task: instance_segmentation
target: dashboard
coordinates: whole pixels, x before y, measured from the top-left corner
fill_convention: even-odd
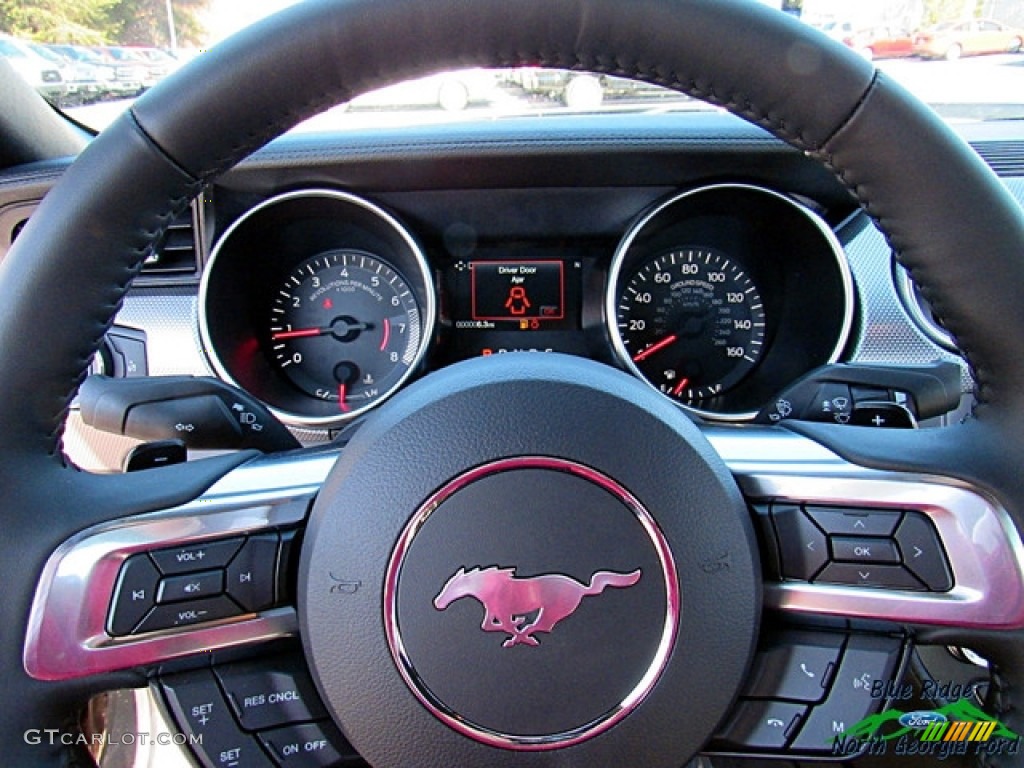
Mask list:
[[[471,226],[456,222],[445,229],[441,246],[425,251],[415,234],[384,209],[366,199],[332,189],[295,190],[272,198],[245,212],[218,240],[201,283],[199,329],[217,373],[270,405],[286,423],[304,427],[336,427],[372,408],[399,389],[421,365],[431,369],[472,357],[517,352],[560,353],[590,357],[621,365],[679,404],[711,418],[748,419],[773,394],[813,368],[835,360],[847,342],[852,319],[852,281],[839,243],[820,217],[796,200],[759,186],[724,183],[674,193],[638,215],[615,245],[603,240],[553,239],[537,234],[510,240],[479,236]],[[812,290],[814,301],[803,301],[801,294]]]
[[[305,443],[323,442],[423,374],[471,357],[525,352],[583,356],[626,370],[699,419],[737,424],[749,421],[783,389],[821,365],[838,361],[905,364],[947,360],[962,364],[964,392],[970,389],[970,374],[876,230],[844,187],[813,161],[761,131],[724,114],[697,115],[613,115],[503,121],[327,135],[298,133],[276,140],[209,187],[184,218],[184,234],[195,247],[194,269],[167,270],[168,248],[155,254],[123,305],[100,369],[116,375],[212,375],[242,388],[269,407]],[[136,441],[90,429],[72,412],[65,447],[76,462],[89,469],[116,469]],[[0,233],[15,227],[60,170],[60,165],[0,185]],[[131,371],[125,370],[123,338],[134,336],[143,360]]]
[[[971,372],[878,231],[848,190],[815,161],[738,119],[714,114],[568,116],[282,137],[223,175],[186,209],[144,264],[92,366],[117,379],[147,376],[211,376],[243,389],[278,417],[304,445],[341,444],[364,415],[424,376],[475,358],[524,359],[530,355],[572,355],[621,369],[646,383],[657,396],[710,426],[716,449],[733,459],[766,551],[767,607],[792,598],[805,613],[829,615],[837,594],[889,617],[893,608],[882,588],[911,592],[899,610],[934,609],[959,621],[965,593],[998,594],[990,582],[974,583],[973,541],[957,525],[958,512],[975,508],[962,489],[842,477],[817,454],[793,453],[806,475],[752,469],[741,445],[746,427],[785,390],[819,366],[839,362],[904,366],[944,360],[960,367],[964,409],[970,408]],[[227,591],[194,604],[223,609],[200,633],[226,633],[252,619],[265,631],[289,634],[297,559],[310,488],[319,488],[334,451],[283,452],[273,481],[282,483],[283,504],[257,499],[263,517],[248,517],[248,501],[216,489],[174,518],[136,521],[153,548],[126,553],[108,541],[98,594],[111,594],[111,625],[99,653],[115,655],[140,643],[175,641],[188,622],[205,623],[188,598],[125,616],[118,596],[135,596],[114,583],[138,566],[148,571],[148,592],[209,577]],[[872,677],[902,676],[903,638],[787,630],[766,620],[766,641],[825,650],[819,676],[834,676],[834,687],[810,691],[816,704],[777,703],[774,690],[746,690],[737,723],[761,705],[809,718],[798,740],[756,743],[726,735],[712,747],[719,755],[752,748],[817,755],[834,721],[829,707],[865,680],[861,662],[880,665]],[[304,686],[304,665],[298,657],[272,653],[272,663],[220,654],[210,669],[162,668],[158,685],[182,730],[201,733],[208,722],[188,720],[192,690],[226,716],[206,733],[235,739],[222,691],[233,690],[232,677],[282,667]],[[0,176],[0,258],[37,203],[68,165],[54,162]],[[63,444],[73,463],[88,470],[119,472],[141,440],[94,429],[72,408]],[[546,395],[534,400],[527,380],[508,393],[512,443],[539,421],[576,418],[581,435],[602,417]],[[863,573],[833,546],[864,547],[853,538],[865,521],[882,526],[867,543],[894,552],[931,552],[940,572],[934,580],[890,560]],[[1024,201],[1024,151],[991,127],[964,133]],[[195,547],[243,552],[266,565],[259,579],[274,597],[249,600],[247,559],[221,574],[209,560],[202,571],[165,565],[168,558],[192,558]],[[246,721],[236,743],[280,753],[267,724]],[[346,744],[327,719],[300,724],[310,744]],[[331,595],[355,594],[362,581],[331,573]],[[432,442],[398,454],[411,465],[431,464]],[[708,576],[731,567],[728,551],[697,569]],[[722,520],[708,517],[691,532],[722,533]],[[801,536],[810,529],[816,559],[807,560]],[[210,634],[196,634],[196,648],[217,648]],[[365,472],[384,479],[383,462],[369,461]],[[597,366],[569,366],[601,382]],[[833,486],[857,483],[852,502]],[[650,468],[659,444],[635,460]],[[263,475],[267,466],[258,459],[246,471]],[[238,404],[241,424],[257,417]],[[986,508],[985,525],[999,518]]]

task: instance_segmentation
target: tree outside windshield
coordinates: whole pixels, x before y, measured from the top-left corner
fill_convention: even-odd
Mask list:
[[[0,0],[0,55],[48,101],[90,127],[101,129],[148,88],[238,29],[288,5],[296,0]],[[817,29],[875,64],[881,71],[899,81],[950,120],[1024,119],[1024,0],[761,0]],[[308,122],[299,130],[360,128],[381,123],[395,125],[558,111],[677,111],[709,108],[672,92],[606,75],[527,67],[497,72],[475,69],[437,74],[362,96]]]

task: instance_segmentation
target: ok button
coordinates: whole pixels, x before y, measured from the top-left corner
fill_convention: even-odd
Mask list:
[[[887,564],[893,564],[901,562],[894,540],[883,538],[833,536],[831,541],[833,560],[844,562]]]

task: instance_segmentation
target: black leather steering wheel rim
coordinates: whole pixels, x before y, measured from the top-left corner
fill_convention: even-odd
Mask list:
[[[325,0],[294,6],[271,25],[257,25],[155,87],[86,150],[40,207],[0,270],[0,346],[9,361],[0,374],[0,486],[6,490],[0,504],[7,532],[0,574],[9,596],[3,610],[5,666],[16,672],[8,694],[21,704],[2,727],[15,765],[54,765],[67,756],[62,745],[25,747],[22,733],[29,728],[63,728],[89,690],[139,682],[138,675],[96,677],[74,685],[38,683],[20,671],[21,649],[34,585],[48,555],[71,533],[95,522],[179,503],[193,497],[244,456],[167,471],[158,478],[96,478],[65,466],[58,447],[64,416],[90,359],[147,251],[173,217],[209,181],[291,125],[351,95],[403,77],[449,66],[537,64],[576,67],[657,82],[726,107],[812,155],[835,171],[881,228],[963,350],[976,378],[978,407],[969,423],[943,430],[865,435],[837,428],[801,427],[804,432],[863,465],[944,475],[972,482],[999,499],[1020,529],[1024,516],[1024,485],[1019,471],[1024,421],[1024,303],[1018,301],[1024,287],[1024,221],[1019,208],[988,168],[942,122],[858,56],[779,13],[739,0],[610,0],[526,0],[513,4],[495,0]],[[978,644],[995,658],[1004,680],[1000,714],[1013,726],[1018,714],[1009,696],[1021,681],[1022,639],[1011,632],[969,637],[947,628],[941,636]],[[42,300],[54,287],[69,286],[56,300]]]

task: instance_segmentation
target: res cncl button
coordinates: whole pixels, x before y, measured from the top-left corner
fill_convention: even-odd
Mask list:
[[[261,730],[295,722],[313,720],[326,717],[326,713],[304,666],[298,657],[284,659],[271,667],[259,662],[246,662],[220,667],[215,670],[238,720],[243,729],[250,731]]]

